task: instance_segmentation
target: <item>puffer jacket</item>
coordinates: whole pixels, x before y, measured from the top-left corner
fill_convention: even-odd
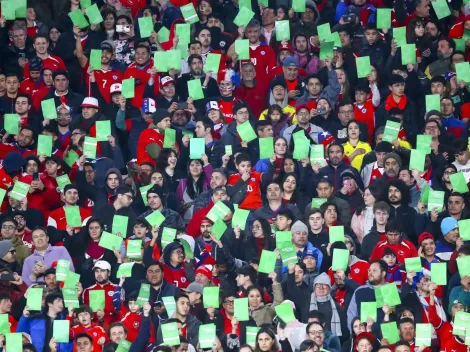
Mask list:
[[[274,298],[273,303],[266,304],[262,303],[259,307],[253,310],[250,309],[250,315],[256,323],[258,327],[259,326],[270,324],[273,324],[273,319],[276,315],[274,307],[282,303],[283,299],[283,294],[281,284],[272,285]]]
[[[312,47],[310,43],[308,36],[307,39],[307,50],[305,54],[302,54],[294,50],[294,57],[299,61],[299,68],[305,69],[308,74],[314,74],[318,72],[319,66],[319,60],[318,56],[314,56],[312,52]],[[295,44],[298,36],[306,36],[302,33],[298,33],[297,35],[293,36],[291,44],[294,49],[295,50],[296,46]]]

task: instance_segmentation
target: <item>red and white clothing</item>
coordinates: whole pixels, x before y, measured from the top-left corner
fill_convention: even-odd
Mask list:
[[[31,95],[32,96],[41,89],[45,87],[45,84],[41,80],[37,82],[34,81],[30,78],[25,78],[21,83],[19,88],[20,92]]]
[[[85,327],[81,325],[76,325],[71,327],[71,335],[72,339],[80,333],[85,333],[91,337],[93,342],[93,351],[102,351],[102,345],[98,344],[98,342],[103,336],[105,339],[105,343],[109,342],[109,338],[105,331],[101,326],[97,325],[92,325],[88,327]],[[74,351],[77,349],[74,345]]]
[[[351,261],[349,265],[350,271],[350,278],[360,285],[365,285],[368,278],[368,270],[370,264],[366,261],[360,259],[355,256],[351,256]],[[334,275],[332,270],[330,266],[328,273],[332,285],[334,285]]]
[[[56,228],[59,230],[65,230],[67,226],[65,211],[65,206],[64,206],[52,211],[49,215],[48,222],[47,226],[51,226]],[[88,219],[91,218],[92,212],[88,209],[79,207],[80,217],[81,215],[82,226],[86,226]],[[78,227],[76,229],[78,230],[82,227]]]
[[[148,145],[156,143],[162,148],[163,148],[164,139],[164,135],[160,133],[157,129],[149,128],[144,130],[141,134],[139,138],[137,152],[137,164],[140,165],[145,162],[148,162],[155,166],[155,160],[147,153],[146,149]]]
[[[103,98],[107,103],[111,103],[111,98],[110,89],[111,85],[122,82],[123,76],[122,72],[113,69],[107,70],[100,69],[102,70],[95,70],[94,74],[97,86]],[[89,80],[90,75],[86,74],[86,85],[88,88],[88,96],[93,96]],[[85,74],[88,70],[89,66],[89,60],[86,65],[82,69]]]
[[[67,70],[67,69],[62,59],[58,56],[53,55],[49,55],[47,58],[43,59],[43,69],[47,68],[53,71],[53,72],[57,70]],[[24,70],[23,77],[30,77],[29,64],[29,62],[25,65]]]
[[[105,301],[104,314],[105,312],[104,321],[108,325],[117,320],[117,315],[114,308],[113,303],[113,295],[117,285],[112,283],[109,280],[107,284],[101,285],[97,283],[87,288],[83,292],[83,301],[85,305],[90,305],[90,296],[89,298],[90,291],[100,290],[104,290],[105,296]]]
[[[140,109],[144,98],[143,94],[148,82],[150,78],[150,72],[154,65],[153,60],[150,60],[146,66],[142,68],[137,67],[136,63],[134,62],[130,64],[124,73],[123,79],[135,78],[135,93],[134,97],[131,101],[132,105],[137,108]],[[159,96],[159,81],[157,78],[154,87],[154,92],[155,96]]]
[[[238,206],[242,209],[253,210],[262,207],[261,193],[260,186],[262,175],[262,173],[253,171],[250,176],[247,186],[247,194],[245,198]],[[235,185],[241,178],[241,174],[234,174],[229,177],[227,185]]]
[[[387,247],[392,249],[396,254],[398,263],[403,264],[405,263],[405,258],[410,258],[417,257],[418,253],[416,248],[409,240],[402,239],[401,243],[395,244],[390,244],[385,240],[380,242],[376,244],[370,258],[370,261],[381,259],[384,251]]]
[[[366,124],[368,129],[369,143],[372,143],[374,134],[375,126],[375,115],[376,107],[372,104],[372,100],[368,99],[363,105],[354,104],[354,112],[355,120],[362,122]]]
[[[273,49],[267,44],[261,43],[260,45],[252,46],[251,44],[249,49],[250,57],[251,62],[255,65],[256,77],[259,80],[263,80],[268,79],[268,73],[276,67],[276,55]],[[240,68],[243,62],[247,62],[249,60],[241,60],[240,63]]]
[[[128,332],[127,337],[126,339],[130,342],[134,342],[138,335],[140,329],[142,317],[143,316],[139,313],[133,313],[129,311],[122,317],[121,322],[126,328]]]
[[[174,285],[179,288],[186,288],[189,286],[190,282],[187,277],[186,270],[185,272],[184,262],[182,265],[177,268],[175,268],[166,264],[164,264],[164,279],[168,282]]]

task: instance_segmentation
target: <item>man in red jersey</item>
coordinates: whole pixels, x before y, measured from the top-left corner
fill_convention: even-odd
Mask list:
[[[250,106],[255,118],[258,119],[261,113],[266,107],[267,103],[266,98],[269,86],[267,80],[262,78],[257,80],[254,62],[244,62],[241,66],[241,79],[240,86],[236,87],[234,93],[235,97],[246,102]]]
[[[74,337],[81,333],[86,333],[92,338],[93,342],[93,350],[99,351],[103,348],[104,344],[108,342],[109,339],[104,329],[99,325],[92,324],[93,312],[89,306],[83,305],[75,310],[69,307],[69,311],[72,310],[73,316],[78,323],[78,324],[71,327],[71,335]]]
[[[49,39],[47,35],[41,34],[36,34],[33,40],[33,46],[36,52],[36,56],[40,57],[43,62],[43,67],[49,68],[53,71],[60,70],[66,70],[66,67],[62,59],[58,56],[51,55],[48,53],[49,43]],[[26,63],[23,75],[25,78],[30,77],[30,72],[29,63]]]
[[[151,123],[149,127],[142,132],[138,140],[137,155],[137,164],[141,164],[145,162],[150,162],[153,166],[163,146],[165,129],[170,128],[171,124],[171,120],[170,113],[164,109],[159,109],[152,115],[153,123]],[[144,105],[144,110],[148,109]],[[145,110],[143,114],[147,113]]]

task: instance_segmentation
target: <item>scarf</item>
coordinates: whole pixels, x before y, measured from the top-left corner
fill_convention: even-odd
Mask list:
[[[407,99],[406,95],[404,95],[400,97],[400,100],[397,104],[395,101],[392,94],[390,94],[386,99],[385,104],[385,108],[388,112],[389,111],[393,108],[398,108],[401,110],[405,110],[407,103]]]
[[[341,324],[339,314],[336,308],[335,302],[331,297],[330,295],[329,295],[325,297],[317,297],[314,292],[313,294],[312,292],[311,298],[310,307],[309,311],[316,310],[318,310],[318,303],[324,303],[329,301],[331,305],[332,312],[332,316],[330,324],[332,333],[337,336],[342,336]]]
[[[91,257],[95,260],[101,259],[105,252],[105,248],[99,246],[98,243],[100,242],[96,242],[92,240],[89,243],[86,253],[89,257]]]

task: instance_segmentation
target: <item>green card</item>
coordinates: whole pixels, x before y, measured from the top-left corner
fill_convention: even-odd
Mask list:
[[[203,292],[203,302],[204,308],[212,307],[215,308],[219,308],[220,303],[219,300],[219,287],[204,287]]]
[[[389,344],[394,344],[400,340],[400,339],[396,322],[389,322],[391,323],[386,323],[380,325],[383,338],[385,338],[388,340]]]
[[[235,299],[234,300],[234,315],[237,319],[239,321],[248,321],[249,319],[249,313],[248,298],[237,298]]]
[[[416,331],[415,344],[417,347],[426,346],[431,346],[431,343],[433,328],[431,324],[425,324],[419,323],[417,324],[416,325]]]
[[[43,288],[29,288],[27,292],[27,299],[26,306],[27,304],[29,310],[36,311],[40,311],[42,306]]]
[[[175,240],[176,236],[176,229],[171,228],[167,227],[164,227],[162,231],[162,237],[161,242],[163,247],[164,247]]]
[[[164,344],[171,346],[179,345],[180,343],[179,332],[178,328],[177,323],[173,322],[175,323],[169,323],[161,324],[161,330]]]
[[[55,104],[55,100],[52,98],[41,101],[41,107],[43,115],[45,119],[57,119],[57,112]]]
[[[218,219],[224,220],[222,219],[231,211],[223,202],[219,200],[216,204],[213,205],[206,217],[215,223]]]
[[[202,87],[202,85],[200,79],[194,79],[187,81],[188,93],[188,94],[194,101],[202,99],[204,99],[204,93]]]
[[[67,274],[70,270],[70,262],[69,260],[65,260],[61,259],[57,261],[56,272],[56,280],[59,281],[65,281],[67,277]]]
[[[361,302],[361,306],[360,319],[361,322],[367,322],[367,318],[371,318],[375,321],[373,322],[377,321],[377,304],[374,300],[374,302]]]
[[[156,51],[154,54],[154,65],[158,72],[168,72],[170,69],[169,64],[170,66],[170,63],[167,59],[167,52],[165,51]]]
[[[17,1],[9,0],[15,4],[15,17],[18,18],[26,18],[27,16],[27,0],[19,0]]]
[[[406,27],[405,26],[401,27],[393,28],[393,38],[395,41],[397,45],[397,47],[400,47],[407,44],[406,35]]]
[[[291,37],[290,32],[290,24],[289,20],[283,20],[279,21],[275,21],[276,41],[290,40]]]
[[[194,259],[194,254],[192,249],[190,245],[186,240],[182,239],[181,238],[180,242],[183,246],[185,254],[189,259]]]
[[[363,78],[367,77],[367,75],[371,73],[370,57],[369,56],[366,56],[362,57],[358,57],[356,58],[356,62],[357,72],[358,78]]]
[[[215,235],[217,240],[220,240],[224,234],[227,229],[227,227],[225,223],[220,219],[216,219],[218,220],[213,224],[211,232]]]
[[[10,326],[8,318],[9,318],[9,315],[5,313],[6,314],[0,314],[0,334],[6,334],[11,332]]]
[[[130,78],[128,79],[124,79],[122,82],[122,94],[125,98],[129,99],[130,98],[134,98],[135,94],[135,80],[134,78]]]
[[[456,45],[456,51],[464,51],[465,53],[466,40],[464,39],[457,39],[453,38],[454,41]]]
[[[38,137],[37,155],[40,156],[51,156],[52,152],[52,145],[53,143],[52,136],[40,134]]]
[[[461,193],[466,193],[469,191],[467,183],[464,175],[463,172],[459,172],[449,176],[450,180],[453,190],[453,191]]]
[[[66,164],[70,167],[72,167],[79,158],[79,155],[73,150],[69,150],[64,156],[64,160]]]
[[[1,5],[1,13],[3,17],[7,20],[15,20],[16,18],[16,14],[15,12],[16,8],[15,4],[11,1],[3,1],[0,3]]]
[[[176,50],[170,50],[166,51],[166,57],[169,63],[169,69],[181,70],[182,68],[182,62],[181,64],[182,56],[181,52],[182,51],[174,49]]]
[[[158,210],[156,210],[152,212],[152,213],[145,217],[145,219],[149,222],[152,227],[155,226],[159,227],[165,220],[165,218],[163,214]]]
[[[412,258],[405,258],[405,262],[406,270],[407,273],[412,272],[418,273],[423,271],[423,268],[421,262],[421,257],[414,257]]]
[[[315,145],[310,145],[310,161],[313,166],[316,163],[323,165],[325,161],[324,150],[324,146],[320,144],[318,145],[313,144]]]
[[[67,277],[65,281],[64,282],[64,288],[71,288],[76,289],[76,286],[80,280],[80,274],[78,274],[70,271],[67,273]]]
[[[153,20],[152,22],[152,17],[148,16],[150,17],[142,17],[138,18],[138,21],[140,33],[140,37],[143,38],[149,38],[152,33],[154,29]]]
[[[247,25],[254,16],[255,14],[252,10],[246,7],[242,7],[239,11],[233,22],[237,27],[242,26],[246,27]]]
[[[123,240],[122,237],[114,235],[108,232],[104,231],[103,232],[99,242],[99,246],[108,249],[112,251],[118,250],[122,247],[121,246]]]
[[[274,154],[274,138],[272,137],[266,137],[264,138],[259,138],[260,159],[270,159]]]
[[[142,245],[142,241],[143,240],[140,239],[136,240],[130,240],[127,242],[126,255],[128,258],[132,259],[141,260],[142,258],[142,251],[141,253]]]
[[[349,250],[336,248],[333,251],[332,269],[333,273],[339,269],[346,271],[348,266],[350,253],[349,254]]]
[[[183,23],[185,24],[179,23],[181,24],[176,24],[175,28],[176,34],[179,38],[179,42],[184,44],[188,44],[190,41],[190,24],[188,23]]]
[[[416,64],[416,45],[414,44],[405,44],[401,45],[401,53],[402,65],[412,64]]]
[[[221,59],[221,54],[219,54],[209,53],[207,56],[206,61],[204,65],[204,72],[208,72],[211,71],[215,74],[219,72],[219,68]]]
[[[457,335],[460,336],[465,335],[466,331],[466,330],[470,330],[469,328],[470,326],[470,313],[465,312],[461,311],[457,311],[455,314],[453,325],[453,335]]]
[[[302,13],[306,11],[306,1],[304,0],[293,0],[292,3],[292,7],[294,10],[294,12],[298,12]]]
[[[276,234],[275,238],[276,240],[276,248],[279,249],[283,248],[292,244],[292,232],[290,231],[278,231],[274,234]]]
[[[310,148],[310,142],[308,139],[304,138],[303,139],[299,139],[294,142],[294,147],[293,158],[297,160],[308,158],[308,156]]]
[[[413,149],[412,148],[411,153],[409,168],[410,170],[417,169],[417,170],[423,172],[424,170],[426,153],[421,150]]]
[[[292,321],[296,320],[291,304],[289,302],[285,302],[275,306],[275,311],[277,316],[279,317],[287,324]]]
[[[249,120],[241,124],[236,127],[239,137],[240,135],[241,140],[248,143],[256,139],[257,137],[256,133],[253,128]]]
[[[147,206],[148,206],[147,196],[147,191],[155,185],[152,184],[148,184],[150,185],[144,186],[139,188],[139,191],[143,200],[144,205]]]
[[[324,60],[328,58],[333,58],[334,53],[333,52],[334,44],[336,44],[332,41],[328,42],[325,42],[321,43],[320,50],[320,60]]]
[[[199,326],[199,344],[201,349],[205,349],[206,348],[211,349],[216,338],[216,328],[215,324],[205,324]]]
[[[463,239],[465,241],[470,240],[470,219],[466,219],[468,220],[460,220],[458,221],[459,233],[459,237]]]
[[[331,41],[328,39],[330,39],[332,35],[330,25],[329,23],[327,23],[317,26],[317,30],[318,36],[320,43]]]
[[[108,137],[112,135],[111,132],[111,122],[108,120],[104,121],[97,121],[96,124],[96,140],[99,141],[108,141]]]
[[[6,340],[5,345],[5,350],[9,349],[12,351],[23,351],[23,337],[22,333],[10,333],[5,335]]]
[[[176,130],[170,128],[166,128],[164,132],[164,141],[163,148],[170,148],[174,146],[176,142]]]
[[[21,201],[22,200],[26,197],[29,191],[30,187],[30,185],[22,182],[20,181],[16,181],[12,190],[10,197]]]
[[[311,206],[312,210],[314,208],[320,209],[321,205],[326,202],[327,202],[327,198],[313,198],[311,202]]]
[[[8,134],[15,135],[19,133],[19,125],[20,121],[19,116],[18,114],[5,114],[4,117],[4,128],[7,132]]]
[[[388,8],[379,8],[378,7],[376,17],[377,15],[377,27],[378,29],[382,29],[387,28],[387,29],[391,28],[391,15],[392,9]]]
[[[238,60],[248,60],[250,59],[250,55],[249,40],[247,39],[239,39],[235,41],[235,51],[238,55]]]
[[[169,41],[170,31],[164,26],[162,26],[160,30],[159,30],[157,34],[158,36],[158,40],[161,44],[162,43]]]
[[[447,285],[447,265],[446,261],[441,263],[431,263],[431,281],[438,285]]]
[[[258,327],[246,326],[246,343],[252,347],[253,348],[255,347],[256,343],[256,338],[258,331],[262,328]]]
[[[86,9],[86,15],[87,15],[90,22],[90,24],[95,25],[99,24],[104,21],[103,20],[103,19],[97,5],[95,4]]]
[[[417,135],[417,138],[416,149],[424,151],[426,154],[430,154],[431,152],[432,136],[430,135]]]
[[[77,227],[81,227],[82,225],[82,221],[79,208],[78,206],[65,206],[64,208],[65,212],[67,225],[68,225],[75,228]]]
[[[445,193],[442,191],[437,191],[431,190],[429,194],[428,205],[428,210],[431,211],[435,208],[438,212],[442,212],[443,208],[444,202]]]
[[[232,218],[232,228],[234,228],[237,226],[242,230],[244,231],[246,227],[246,224],[250,211],[248,210],[237,208]]]
[[[397,140],[400,129],[400,123],[391,121],[387,121],[386,124],[384,131],[383,140],[391,143],[393,140]]]
[[[172,317],[173,315],[176,311],[176,305],[175,298],[171,296],[166,296],[168,297],[162,297],[162,300],[167,313],[168,317]]]
[[[436,1],[431,1],[431,3],[438,19],[440,20],[441,19],[447,17],[451,15],[451,12],[447,3],[445,0],[434,0]]]
[[[188,22],[191,24],[193,24],[199,21],[199,18],[195,10],[193,3],[190,2],[189,4],[182,6],[180,6],[180,10],[186,22]]]
[[[238,3],[239,9],[241,9],[245,7],[250,9],[251,11],[252,9],[252,7],[251,0],[239,0]]]
[[[426,183],[421,192],[421,200],[426,206],[428,205],[429,197],[429,196],[431,189],[428,184],[427,185]]]
[[[330,41],[332,40],[335,44],[335,46],[341,48],[342,46],[341,40],[338,32],[334,32],[330,34],[332,35],[331,36]]]
[[[132,345],[132,343],[126,340],[122,339],[121,339],[117,348],[115,352],[129,352]]]
[[[277,258],[277,253],[265,250],[262,250],[259,266],[258,271],[259,272],[268,274],[274,271],[275,265]]]
[[[467,83],[469,83],[470,81],[470,63],[468,62],[463,62],[455,64],[455,66],[457,77],[458,82],[463,81]]]
[[[142,307],[143,305],[149,301],[150,295],[150,291],[151,289],[149,284],[146,284],[142,283],[139,291],[138,296],[136,300],[136,304]]]
[[[59,343],[68,343],[69,341],[70,321],[68,320],[54,320],[53,323],[53,338]]]
[[[91,308],[93,312],[97,312],[99,310],[104,310],[105,304],[105,291],[103,290],[90,290],[89,292],[89,296],[90,308]]]
[[[401,304],[401,301],[397,287],[395,283],[390,283],[384,285],[380,287],[380,289],[382,296],[387,298],[387,302],[386,302],[389,306],[393,307]],[[380,308],[384,305],[382,300],[382,305]],[[379,303],[377,299],[377,303]]]
[[[330,243],[339,242],[343,242],[344,244],[344,226],[330,226],[329,231],[329,241]]]
[[[122,237],[125,238],[127,237],[127,232],[128,222],[129,218],[127,216],[115,215],[113,216],[112,227],[112,234],[116,235],[117,233],[121,233]]]
[[[205,154],[205,147],[206,147],[204,138],[193,138],[191,139],[190,140],[190,158],[191,160],[196,159],[201,159],[202,155]]]
[[[426,112],[427,112],[431,110],[435,110],[440,111],[440,95],[438,94],[430,94],[425,96],[426,102]]]
[[[83,145],[83,155],[84,155],[89,159],[94,159],[96,158],[97,148],[97,142],[96,138],[86,136]]]
[[[131,263],[124,263],[120,264],[118,270],[116,274],[116,277],[119,278],[123,276],[126,277],[131,277],[132,275],[132,270],[135,263],[133,262],[129,262]]]
[[[459,273],[462,279],[465,276],[470,276],[470,256],[464,256],[462,257],[458,257],[456,260],[458,268]]]
[[[233,153],[232,146],[230,145],[226,145],[225,148],[225,154],[230,156],[234,154]]]
[[[283,242],[282,248],[278,248],[279,252],[280,252],[283,265],[283,266],[287,267],[290,264],[294,264],[298,263],[298,259],[296,250],[294,246],[293,245],[286,242]]]
[[[89,24],[83,14],[80,8],[69,13],[68,15],[72,21],[74,25],[76,25],[80,27],[81,28],[85,28],[89,26]]]
[[[80,7],[83,9],[85,9],[91,6],[91,0],[80,0]]]

